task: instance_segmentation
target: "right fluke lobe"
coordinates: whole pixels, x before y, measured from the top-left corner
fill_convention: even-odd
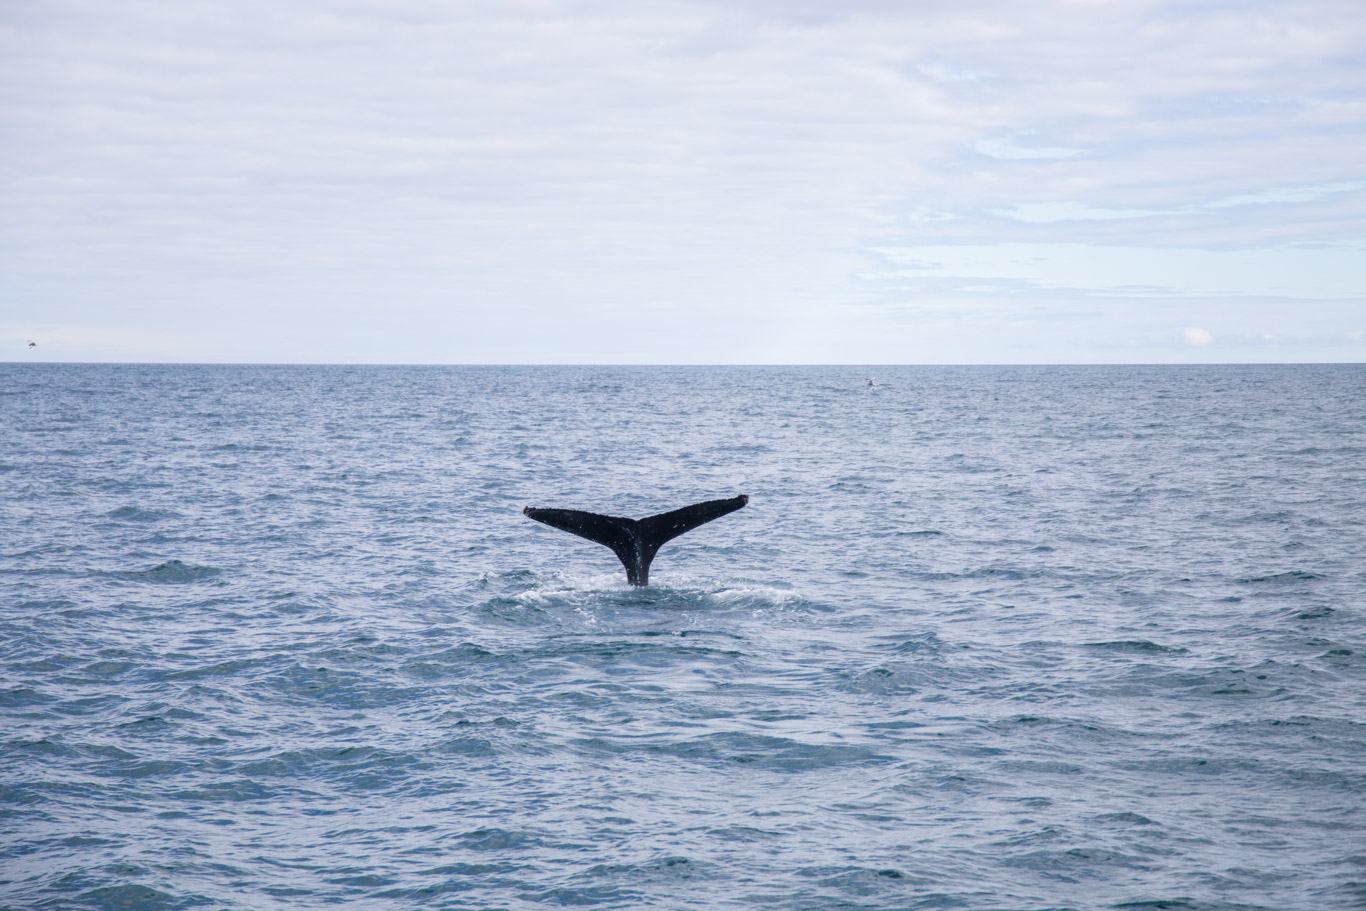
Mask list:
[[[630,583],[639,586],[647,585],[650,565],[660,547],[666,542],[699,526],[743,507],[750,501],[746,494],[730,498],[711,500],[637,520],[628,518],[602,515],[578,510],[526,507],[522,512],[532,519],[609,547],[623,563]]]

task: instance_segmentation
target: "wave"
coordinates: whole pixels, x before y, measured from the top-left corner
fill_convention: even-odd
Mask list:
[[[1239,584],[1291,584],[1295,583],[1321,580],[1323,577],[1312,572],[1300,570],[1292,570],[1286,572],[1257,576],[1239,578],[1235,581]]]
[[[125,505],[112,510],[105,514],[107,518],[125,521],[152,522],[170,518],[181,518],[181,514],[170,510],[151,508],[146,508],[134,505]]]
[[[124,581],[169,584],[181,584],[208,581],[219,578],[222,574],[222,570],[216,567],[188,564],[178,560],[171,560],[145,570],[117,572],[109,574]]]
[[[721,732],[690,739],[663,742],[653,739],[643,742],[624,739],[586,738],[573,741],[575,748],[588,755],[644,754],[706,765],[741,766],[783,772],[811,772],[849,765],[875,765],[893,762],[895,758],[858,744],[802,742],[791,738],[738,732]]]
[[[1185,654],[1189,651],[1182,647],[1165,646],[1146,640],[1117,640],[1083,643],[1084,647],[1119,652],[1164,654]]]

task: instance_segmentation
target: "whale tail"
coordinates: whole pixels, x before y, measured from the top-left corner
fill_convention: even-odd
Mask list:
[[[648,585],[649,568],[658,550],[664,543],[697,527],[745,506],[749,498],[745,494],[732,498],[707,501],[637,520],[576,510],[526,507],[523,512],[532,519],[609,547],[625,566],[629,583],[638,586]]]

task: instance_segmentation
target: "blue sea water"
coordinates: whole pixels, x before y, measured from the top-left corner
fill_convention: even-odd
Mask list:
[[[7,365],[0,379],[0,908],[336,908],[1323,909],[1366,906],[1366,366],[877,368],[782,368],[450,368]],[[640,516],[742,492],[750,506],[669,543],[654,563],[651,588],[633,589],[609,550],[525,519],[524,504]]]

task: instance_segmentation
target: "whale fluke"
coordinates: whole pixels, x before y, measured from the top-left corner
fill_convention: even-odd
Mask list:
[[[532,519],[609,547],[625,566],[629,583],[638,586],[648,585],[649,568],[658,550],[664,543],[697,527],[745,506],[750,498],[746,494],[732,498],[707,501],[637,520],[628,518],[602,515],[578,510],[526,507],[523,512]]]

